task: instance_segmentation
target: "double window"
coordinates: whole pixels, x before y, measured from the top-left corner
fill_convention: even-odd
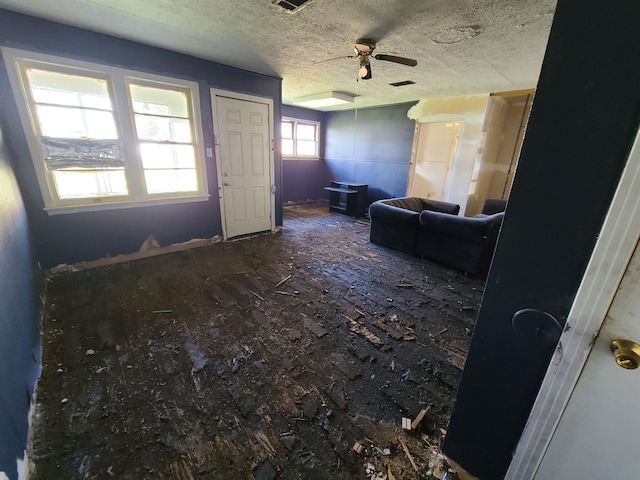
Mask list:
[[[197,83],[80,62],[65,61],[61,59],[5,49],[3,52],[17,98],[46,209],[52,212],[78,210],[207,199],[207,191],[202,142]]]
[[[289,118],[283,118],[281,123],[282,137],[282,154],[283,158],[319,159],[319,123],[311,121],[300,120]]]

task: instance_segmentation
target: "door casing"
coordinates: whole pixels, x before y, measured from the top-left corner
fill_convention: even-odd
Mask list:
[[[218,134],[220,127],[217,114],[218,115],[216,97],[224,97],[239,100],[263,104],[267,105],[268,109],[270,146],[269,153],[269,162],[270,188],[271,192],[270,205],[271,231],[275,231],[275,161],[274,148],[275,144],[274,129],[274,113],[273,100],[269,98],[244,94],[226,90],[210,88],[211,96],[211,106],[212,110],[215,144],[216,169],[217,177],[219,203],[223,236],[223,240],[227,240],[228,236],[227,234],[226,219],[223,191],[223,178],[221,161],[220,138]]]
[[[443,201],[447,201],[458,143],[463,127],[463,122],[459,119],[450,121],[417,123],[413,156],[410,168],[408,186],[406,196],[418,196]],[[432,175],[430,179],[418,177],[416,170],[430,168]],[[428,192],[424,190],[425,185],[429,180],[433,181],[438,176],[439,180],[432,191]],[[437,129],[446,132],[448,138],[439,135]],[[439,155],[434,155],[433,149],[440,150]],[[440,156],[442,161],[434,160]]]
[[[565,328],[555,351],[509,468],[504,480],[529,480],[533,478],[558,424],[598,335],[636,245],[640,228],[640,170],[640,131],[639,129],[619,183],[568,317]]]

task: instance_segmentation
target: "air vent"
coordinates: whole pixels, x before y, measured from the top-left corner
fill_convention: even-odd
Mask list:
[[[407,85],[415,84],[415,82],[414,81],[406,80],[407,81],[402,81],[388,84],[394,87],[406,86]]]
[[[314,0],[273,0],[272,3],[278,6],[288,13],[295,13],[299,11],[299,10],[313,1]]]

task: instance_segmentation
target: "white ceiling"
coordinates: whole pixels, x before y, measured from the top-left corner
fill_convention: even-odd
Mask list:
[[[314,0],[294,14],[289,14],[266,0],[0,0],[1,7],[180,52],[244,69],[283,78],[283,103],[290,104],[294,98],[330,91],[344,91],[359,95],[356,104],[361,107],[413,101],[431,97],[476,94],[532,88],[536,85],[557,0]],[[374,54],[385,53],[417,59],[419,65],[412,67],[372,59],[373,79],[357,82],[358,60],[345,58],[315,65],[319,61],[336,57],[352,55],[354,42],[360,37],[369,37],[379,42]],[[388,83],[411,80],[416,84],[402,87],[392,87]]]

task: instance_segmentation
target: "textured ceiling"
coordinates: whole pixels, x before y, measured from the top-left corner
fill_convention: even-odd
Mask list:
[[[283,103],[291,104],[294,98],[331,91],[346,91],[358,96],[356,104],[361,107],[413,101],[431,97],[475,94],[533,88],[537,82],[556,3],[550,0],[314,0],[294,14],[286,13],[268,0],[43,0],[0,0],[1,7],[185,53],[248,70],[283,78]],[[385,53],[417,59],[418,67],[410,67],[372,59],[373,79],[357,82],[358,60],[345,58],[314,65],[318,61],[353,54],[353,44],[359,37],[369,37],[379,42],[375,53]],[[413,85],[393,88],[390,83],[406,80],[415,81]]]

